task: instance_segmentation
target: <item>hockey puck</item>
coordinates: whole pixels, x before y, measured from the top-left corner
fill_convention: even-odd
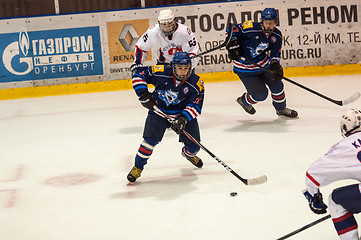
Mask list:
[[[237,192],[232,192],[231,191],[230,196],[233,196],[231,197],[237,196]]]

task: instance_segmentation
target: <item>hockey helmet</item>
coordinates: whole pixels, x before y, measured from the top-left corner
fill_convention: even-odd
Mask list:
[[[266,8],[262,11],[261,15],[261,19],[264,20],[273,20],[277,21],[278,17],[277,11],[273,8]]]
[[[273,8],[265,8],[262,12],[261,14],[262,28],[264,32],[268,34],[272,33],[278,21],[278,16],[277,11]],[[274,21],[274,23],[270,22],[273,21]],[[265,22],[266,21],[268,22]]]
[[[160,11],[158,18],[158,22],[161,30],[165,35],[165,36],[169,36],[173,34],[176,29],[176,24],[174,20],[174,13],[170,10],[172,9],[164,9]]]
[[[175,77],[179,80],[182,81],[188,78],[191,74],[192,68],[191,59],[188,53],[186,52],[176,52],[172,60],[171,64],[173,68],[173,72]],[[180,75],[176,67],[178,65],[189,65],[188,71],[184,75]]]
[[[163,24],[166,23],[173,22],[174,20],[175,15],[174,14],[171,10],[172,9],[162,9],[159,14],[158,18],[158,22]]]
[[[361,131],[361,110],[357,109],[351,109],[347,111],[346,111],[340,120],[340,127],[341,133],[343,137],[347,137],[353,133]]]

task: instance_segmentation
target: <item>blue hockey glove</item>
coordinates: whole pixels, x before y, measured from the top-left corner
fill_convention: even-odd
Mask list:
[[[171,127],[178,135],[182,132],[185,127],[187,123],[187,118],[182,115],[178,115],[176,119],[171,123]]]
[[[240,45],[236,39],[231,39],[226,48],[228,51],[228,57],[232,60],[238,60],[242,53],[241,54],[241,49]]]
[[[307,200],[308,200],[309,206],[312,211],[317,214],[323,214],[327,212],[327,206],[323,201],[322,194],[319,192],[313,196],[306,190],[303,190],[303,193]]]
[[[143,64],[141,63],[134,63],[130,66],[130,70],[132,73],[133,75],[134,73],[137,69],[138,68],[143,67]]]
[[[279,61],[272,61],[270,65],[270,69],[272,72],[272,79],[275,81],[281,81],[283,77],[283,70],[282,66],[277,62]]]
[[[157,105],[157,102],[154,97],[153,94],[148,91],[145,91],[139,98],[140,103],[146,108],[150,110],[153,110],[154,106]]]

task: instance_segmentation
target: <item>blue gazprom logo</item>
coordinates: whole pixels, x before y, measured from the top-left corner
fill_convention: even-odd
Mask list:
[[[0,65],[0,82],[19,81],[71,77],[77,76],[98,75],[103,74],[103,68],[101,52],[100,36],[98,27],[92,27],[88,28],[67,29],[36,32],[28,32],[23,28],[19,33],[15,42],[10,39],[15,39],[13,34],[2,34],[1,38],[5,40],[0,43],[0,49],[2,52],[2,58],[3,66]]]

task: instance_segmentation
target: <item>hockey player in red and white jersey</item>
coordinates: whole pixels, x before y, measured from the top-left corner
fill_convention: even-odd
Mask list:
[[[135,59],[130,69],[133,73],[136,68],[142,67],[147,54],[151,49],[153,45],[157,45],[158,50],[157,51],[158,58],[157,59],[157,65],[162,64],[168,65],[172,61],[173,57],[176,52],[187,52],[191,56],[196,55],[199,50],[198,42],[194,34],[186,25],[176,22],[174,13],[169,9],[164,9],[160,11],[158,18],[158,23],[148,28],[148,29],[137,42],[135,48]],[[199,59],[195,58],[192,61],[192,69],[198,64]]]
[[[361,110],[355,109],[350,109],[342,117],[340,123],[341,132],[344,139],[331,147],[329,151],[310,166],[306,173],[306,190],[304,190],[304,194],[308,201],[310,209],[317,214],[321,214],[326,213],[327,206],[323,201],[320,187],[326,186],[336,181],[350,179],[358,181],[358,183],[338,188],[334,190],[329,197],[329,209],[334,226],[341,240],[359,240],[358,231],[358,226],[354,214],[361,212],[361,121]]]

